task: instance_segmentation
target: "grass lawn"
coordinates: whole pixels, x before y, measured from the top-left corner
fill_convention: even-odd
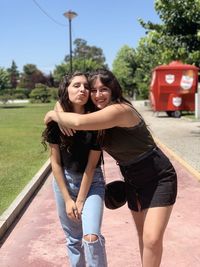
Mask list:
[[[41,134],[44,128],[43,120],[44,114],[54,106],[54,102],[49,104],[30,104],[0,105],[0,215],[11,203],[41,167],[45,163],[48,158],[48,152],[44,152],[44,148],[41,144]]]

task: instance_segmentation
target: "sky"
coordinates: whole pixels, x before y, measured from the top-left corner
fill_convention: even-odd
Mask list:
[[[0,68],[9,68],[14,59],[19,71],[23,71],[23,66],[27,64],[34,64],[42,71],[47,74],[54,70],[55,66],[63,62],[65,55],[69,54],[69,21],[64,17],[63,13],[71,10],[79,14],[72,21],[72,42],[77,38],[84,39],[88,45],[98,47],[102,49],[108,65],[112,70],[112,63],[120,49],[125,45],[136,48],[140,39],[145,36],[145,31],[139,23],[137,19],[142,18],[145,22],[149,21],[160,23],[159,17],[154,8],[154,0],[101,0],[97,1],[93,0],[18,0],[0,0]]]

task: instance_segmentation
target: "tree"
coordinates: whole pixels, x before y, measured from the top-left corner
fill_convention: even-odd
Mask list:
[[[10,82],[9,75],[8,71],[3,68],[0,67],[0,91],[4,90],[5,89],[10,88]]]
[[[137,64],[137,68],[134,79],[140,95],[144,98],[148,97],[148,91],[150,83],[152,70],[158,65],[167,64],[173,60],[177,60],[177,59],[189,64],[194,64],[199,67],[200,61],[200,53],[199,49],[200,45],[200,0],[155,0],[155,8],[160,17],[162,24],[156,24],[149,21],[145,22],[141,19],[139,20],[141,24],[146,30],[146,36],[140,40],[138,47],[136,49],[136,55],[135,60]]]
[[[60,84],[59,83],[64,75],[67,75],[65,74],[70,72],[70,67],[69,63],[64,63],[64,62],[62,63],[61,64],[56,66],[54,72],[53,71],[54,82],[55,80],[56,84]]]
[[[84,60],[76,58],[77,59],[73,59],[73,68],[74,70],[85,71],[83,72],[94,70],[103,66],[100,66],[97,62],[90,58],[88,58]],[[56,67],[53,73],[54,80],[55,86],[59,86],[58,85],[61,80],[63,76],[70,72],[70,64],[68,63],[63,63],[61,64],[56,66]]]
[[[167,60],[170,56],[170,50],[167,50],[165,46],[157,43],[160,38],[160,33],[159,33],[155,31],[149,31],[146,36],[140,39],[139,44],[136,50],[135,55],[135,60],[137,64],[137,69],[135,72],[134,80],[137,86],[138,91],[140,96],[145,99],[148,98],[148,91],[150,83],[152,70],[158,65],[162,64],[167,61]]]
[[[17,86],[18,81],[19,77],[19,71],[17,70],[17,66],[15,62],[16,61],[12,61],[11,67],[6,70],[8,71],[10,80],[11,88],[15,89]]]
[[[26,88],[30,90],[31,91],[34,87],[35,89],[35,84],[40,83],[45,84],[46,82],[46,78],[42,72],[38,69],[37,69],[36,65],[32,64],[25,64],[23,68],[23,73],[22,73],[20,78],[20,82],[18,86],[22,88]]]
[[[78,38],[74,40],[73,45],[74,43],[73,62],[73,69],[75,70],[88,71],[94,70],[95,68],[106,67],[105,60],[105,56],[103,55],[103,51],[102,49],[95,46],[89,46],[85,40],[80,38]],[[70,58],[68,54],[65,58],[65,61],[68,66]]]
[[[95,46],[89,46],[86,41],[80,38],[78,38],[74,40],[73,64],[73,70],[84,71],[88,71],[88,72],[96,69],[99,68],[107,67],[103,53],[102,49]],[[57,65],[53,73],[54,81],[56,83],[55,86],[59,85],[58,84],[61,80],[63,76],[70,72],[70,56],[66,55],[63,62],[59,65]]]
[[[83,59],[83,60],[87,59],[91,59],[97,63],[99,65],[103,66],[105,63],[105,58],[103,54],[103,50],[102,49],[95,46],[89,46],[86,41],[80,38],[76,38],[78,39],[75,39],[74,44],[75,48],[74,49],[74,59]]]
[[[130,46],[124,45],[119,51],[113,63],[112,69],[114,74],[115,74],[119,81],[126,94],[130,96],[133,96],[135,92],[134,74],[136,70],[137,66],[135,60],[135,53],[134,49],[129,47]]]
[[[199,49],[200,45],[200,0],[155,0],[155,8],[160,17],[163,22],[161,25],[155,24],[151,22],[145,23],[141,20],[140,21],[141,24],[148,32],[153,30],[160,33],[160,37],[158,41],[158,45],[165,45],[166,50],[170,51],[168,55],[167,61],[178,59],[186,63],[191,64],[195,64],[196,66],[200,66],[200,53]]]
[[[53,87],[54,85],[54,78],[52,73],[51,71],[49,75],[46,75],[46,83],[49,87]]]
[[[105,65],[102,65],[100,64],[96,61],[91,58],[85,58],[84,60],[80,59],[79,60],[78,58],[73,61],[73,66],[74,70],[79,70],[84,72],[88,72],[92,71],[96,69],[105,67]]]

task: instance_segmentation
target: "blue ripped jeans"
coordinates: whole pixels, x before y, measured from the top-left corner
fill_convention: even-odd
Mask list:
[[[59,218],[64,232],[66,237],[68,254],[71,266],[74,267],[107,267],[107,262],[105,248],[105,240],[101,233],[101,228],[103,212],[104,202],[105,184],[101,169],[100,167],[95,170],[93,181],[89,190],[88,195],[85,201],[82,213],[82,220],[79,222],[74,222],[68,218],[65,207],[65,203],[61,193],[54,177],[53,186]],[[70,171],[65,169],[64,172],[66,180],[66,185],[72,198],[76,200],[80,186],[82,178],[82,174]],[[91,242],[85,241],[83,237],[90,234],[98,235],[98,240]]]

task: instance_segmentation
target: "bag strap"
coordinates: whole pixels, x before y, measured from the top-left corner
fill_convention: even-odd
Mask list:
[[[105,168],[104,160],[103,151],[102,152],[101,157],[102,169],[105,182],[106,181]]]

